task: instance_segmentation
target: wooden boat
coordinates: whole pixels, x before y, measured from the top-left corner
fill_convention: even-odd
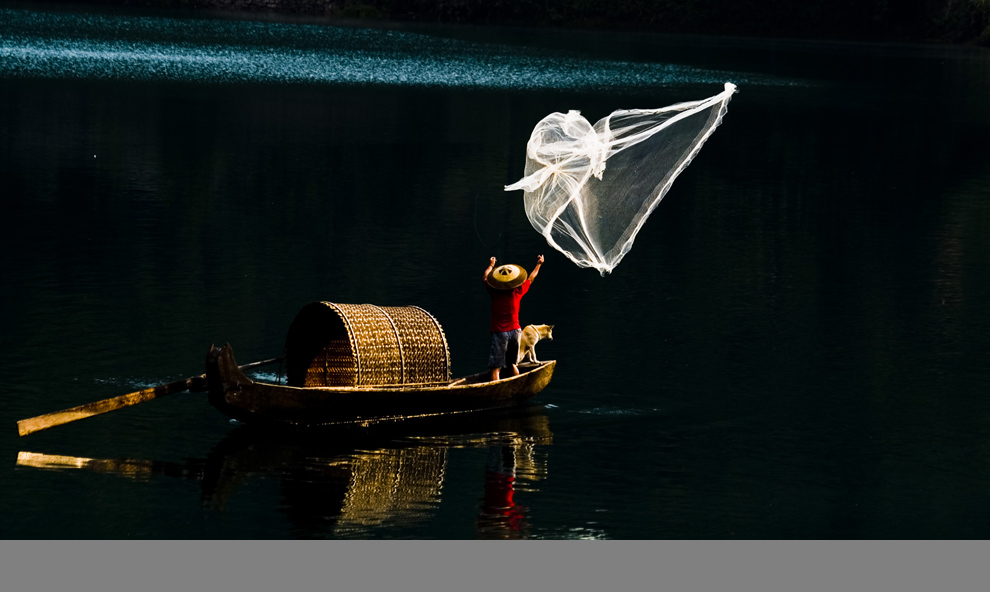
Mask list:
[[[211,351],[207,367],[207,381],[210,388],[209,399],[212,405],[228,416],[244,422],[269,422],[299,424],[316,424],[346,422],[372,422],[496,408],[520,404],[532,398],[549,384],[556,362],[549,361],[519,365],[520,374],[491,382],[487,371],[440,384],[375,385],[346,387],[297,387],[254,381],[239,370],[229,344]]]
[[[206,374],[210,403],[225,414],[240,421],[305,425],[335,423],[367,423],[489,409],[522,404],[544,389],[550,382],[556,361],[520,365],[517,377],[503,370],[503,379],[492,382],[488,371],[456,379],[450,379],[448,346],[439,323],[427,312],[419,307],[385,307],[314,302],[303,308],[289,328],[284,355],[287,385],[251,380],[239,369],[230,345],[211,349],[207,357]]]
[[[229,416],[246,422],[303,424],[344,423],[370,424],[389,420],[501,408],[521,404],[545,388],[550,381],[556,362],[550,361],[520,365],[518,377],[503,369],[504,379],[492,382],[486,372],[454,380],[450,378],[450,354],[441,326],[429,313],[418,307],[385,307],[314,302],[301,309],[289,329],[284,357],[238,366],[229,345],[219,349],[210,346],[205,374],[79,406],[18,421],[18,433],[22,436],[183,391],[208,392],[210,403]],[[285,362],[287,385],[251,381],[242,371],[255,367]]]

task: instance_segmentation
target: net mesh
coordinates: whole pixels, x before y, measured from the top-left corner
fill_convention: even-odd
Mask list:
[[[528,142],[525,175],[520,181],[505,187],[506,191],[523,190],[526,215],[531,223],[551,245],[580,266],[596,268],[603,276],[612,271],[631,248],[637,233],[678,176],[687,166],[724,117],[728,103],[737,87],[727,82],[723,92],[704,100],[681,103],[653,110],[617,110],[592,126],[578,111],[550,114],[537,124]]]

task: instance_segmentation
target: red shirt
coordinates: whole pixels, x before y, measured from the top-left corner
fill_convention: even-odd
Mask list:
[[[486,287],[491,298],[491,309],[490,332],[505,332],[520,329],[519,318],[519,307],[521,298],[527,293],[531,283],[528,278],[523,284],[512,290],[502,290],[494,289],[485,282]]]

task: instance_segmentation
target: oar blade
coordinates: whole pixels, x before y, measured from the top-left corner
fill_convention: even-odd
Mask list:
[[[19,436],[23,436],[52,427],[108,412],[147,401],[177,392],[188,390],[195,378],[190,378],[184,380],[154,387],[56,412],[50,413],[27,419],[18,421],[18,428]]]
[[[42,430],[61,425],[158,398],[169,394],[190,390],[198,392],[207,390],[206,374],[186,379],[83,405],[18,421],[19,436],[24,436]],[[239,366],[240,371],[278,362],[284,358],[274,358]]]

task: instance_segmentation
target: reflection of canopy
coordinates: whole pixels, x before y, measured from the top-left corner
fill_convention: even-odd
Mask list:
[[[522,189],[527,217],[548,242],[582,267],[594,267],[604,274],[611,271],[631,248],[636,235],[649,215],[720,123],[736,86],[727,82],[722,93],[704,100],[677,104],[655,110],[617,110],[593,126],[577,111],[550,114],[537,124],[528,141],[525,178],[504,188],[507,192]]]
[[[340,386],[383,385],[444,382],[450,380],[450,361],[447,343],[441,325],[426,311],[417,307],[380,307],[368,304],[361,305],[314,302],[303,307],[292,322],[286,339],[285,359],[288,382],[290,386]]]
[[[337,526],[338,531],[357,526],[373,526],[401,516],[404,521],[425,517],[439,503],[446,465],[447,452],[446,448],[419,446],[411,448],[385,449],[358,453],[350,462],[350,482],[341,512],[340,520]]]

